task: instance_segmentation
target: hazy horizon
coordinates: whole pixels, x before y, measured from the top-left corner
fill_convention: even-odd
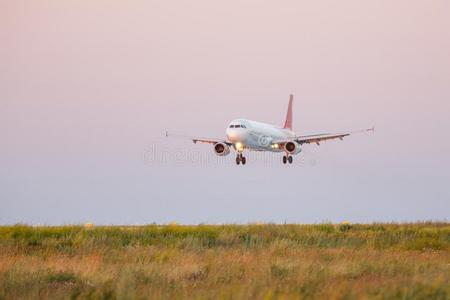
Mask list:
[[[232,1],[220,4],[214,1],[68,1],[44,0],[36,2],[6,0],[0,3],[0,137],[0,224],[68,224],[90,222],[97,224],[137,224],[157,222],[204,223],[289,222],[308,223],[349,221],[353,222],[450,220],[449,166],[450,88],[450,1],[325,1],[310,2],[288,1],[282,5],[257,1]],[[211,145],[195,145],[188,140],[164,138],[166,130],[182,134],[219,138],[225,137],[225,128],[229,121],[240,117],[282,125],[290,93],[294,94],[294,128],[298,134],[341,131],[376,127],[375,134],[361,134],[317,145],[307,145],[291,166],[281,165],[281,155],[249,153],[246,167],[235,165],[233,153],[224,158],[215,158]]]

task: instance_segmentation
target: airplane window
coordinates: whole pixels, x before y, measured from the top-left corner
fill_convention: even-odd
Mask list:
[[[234,125],[230,125],[229,128],[248,128],[244,125],[238,124]]]

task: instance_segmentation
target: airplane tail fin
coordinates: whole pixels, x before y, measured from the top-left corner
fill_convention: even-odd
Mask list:
[[[292,107],[294,95],[291,94],[289,99],[289,103],[287,113],[285,122],[284,127],[285,129],[289,129],[292,130],[293,117],[292,116]]]

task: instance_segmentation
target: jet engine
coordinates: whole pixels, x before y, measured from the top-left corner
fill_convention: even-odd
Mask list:
[[[214,152],[219,156],[226,156],[230,153],[230,149],[228,145],[224,143],[217,143],[215,144],[214,145]]]
[[[298,143],[294,141],[290,141],[292,142],[288,142],[284,145],[284,149],[290,154],[294,155],[300,153],[302,151],[299,143]]]

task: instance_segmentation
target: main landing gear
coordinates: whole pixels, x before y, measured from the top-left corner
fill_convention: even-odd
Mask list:
[[[238,166],[241,162],[243,166],[244,165],[246,164],[246,158],[241,154],[243,153],[239,153],[236,158],[236,163]]]
[[[293,160],[293,157],[288,155],[288,154],[284,156],[283,157],[283,164],[287,164],[285,163],[289,162],[289,164],[292,164]]]

